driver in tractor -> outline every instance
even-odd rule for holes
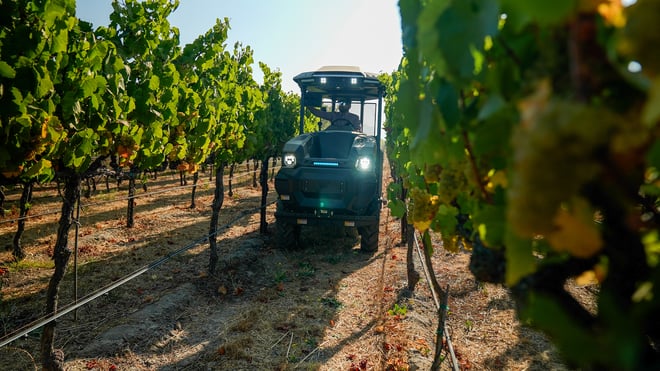
[[[330,121],[331,125],[329,128],[339,128],[337,127],[349,128],[354,131],[361,131],[361,122],[359,116],[353,113],[349,112],[351,105],[350,100],[344,99],[339,102],[339,112],[328,112],[320,110],[314,107],[307,107],[313,114],[320,118]]]

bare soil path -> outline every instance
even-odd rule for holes
[[[201,243],[83,307],[57,321],[56,346],[64,350],[68,370],[428,370],[434,353],[437,315],[426,281],[422,279],[412,294],[406,290],[406,248],[399,246],[399,224],[385,208],[381,215],[379,251],[370,255],[359,251],[359,241],[353,230],[312,228],[303,229],[303,249],[292,251],[275,250],[269,235],[259,235],[259,214],[246,216],[219,235],[220,262],[214,275],[208,275],[208,243]],[[95,195],[83,210],[79,235],[79,296],[86,295],[199,239],[208,233],[212,190],[207,180],[199,186],[197,208],[189,209],[189,188],[138,199],[135,228],[125,228],[125,200],[113,201],[125,194],[122,189]],[[551,344],[542,336],[517,322],[513,305],[504,287],[476,282],[468,270],[469,252],[451,254],[438,247],[434,255],[434,270],[442,286],[450,285],[448,328],[461,370],[566,370]],[[0,251],[0,266],[9,269],[2,279],[0,310],[1,336],[43,315],[44,289],[53,271],[49,256],[53,249],[56,214],[29,220],[24,242],[29,256],[23,264],[12,264],[10,251]],[[0,370],[40,369],[37,331],[0,349]],[[258,206],[260,190],[243,183],[232,197],[227,197],[221,213],[221,224],[233,219],[243,210]],[[59,207],[52,189],[42,188],[35,198],[32,214]],[[72,302],[73,274],[68,275],[60,293],[60,306]],[[150,183],[150,191],[177,186],[178,177],[164,176]],[[1,223],[0,246],[10,245],[16,223]],[[453,369],[449,360],[443,361],[442,370]],[[8,206],[17,198],[8,191]],[[270,207],[268,221],[274,223]]]

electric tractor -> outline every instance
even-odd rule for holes
[[[381,126],[383,97],[386,89],[375,74],[362,72],[358,67],[322,67],[316,71],[301,73],[293,78],[301,90],[300,135],[286,142],[282,151],[282,166],[275,178],[275,187],[278,197],[276,213],[276,241],[279,247],[291,248],[300,246],[301,228],[305,226],[332,225],[355,228],[360,236],[360,249],[369,253],[378,249],[379,220],[382,203],[382,175]],[[304,123],[307,110],[324,120],[319,121],[318,131],[304,133]]]

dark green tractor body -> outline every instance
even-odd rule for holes
[[[380,147],[381,117],[384,88],[375,75],[361,72],[354,67],[326,67],[316,71],[299,74],[294,79],[301,89],[300,135],[290,140],[284,145],[282,155],[282,166],[275,179],[275,186],[278,196],[276,218],[278,246],[296,246],[299,242],[300,227],[310,225],[333,225],[356,228],[361,237],[361,248],[366,251],[375,251],[378,246],[378,231],[382,198],[382,153]],[[332,122],[323,130],[305,133],[303,124],[306,106],[329,104],[332,111],[339,100],[349,100],[352,106],[358,108],[363,130],[371,128],[371,134],[355,131],[343,122]],[[365,112],[373,112],[370,122],[368,116]]]

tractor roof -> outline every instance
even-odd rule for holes
[[[376,74],[361,71],[359,67],[351,66],[325,66],[315,71],[304,72],[297,75],[293,79],[300,87],[303,94],[308,94],[321,95],[328,98],[345,97],[357,100],[367,100],[376,99],[384,95],[385,88],[378,78]]]

